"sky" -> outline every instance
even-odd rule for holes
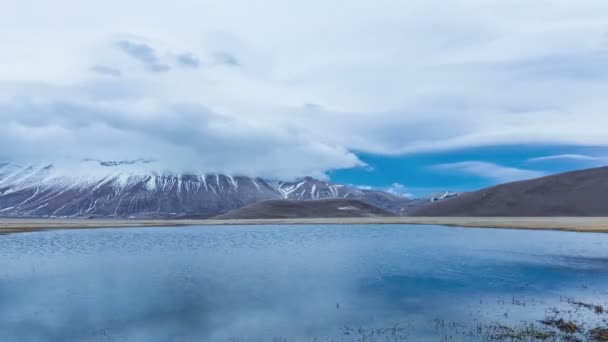
[[[155,168],[178,172],[222,173],[286,179],[308,176],[415,196],[442,190],[464,191],[500,183],[607,164],[608,149],[608,3],[604,0],[453,0],[389,0],[225,0],[219,1],[195,0],[158,1],[0,0],[0,159],[19,162],[93,159],[104,160],[152,160]]]

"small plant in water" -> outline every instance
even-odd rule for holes
[[[591,329],[589,332],[588,337],[590,341],[603,342],[604,342],[608,341],[608,328],[598,327],[597,328]]]

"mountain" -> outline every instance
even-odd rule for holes
[[[413,210],[409,215],[416,216],[523,216],[608,216],[608,167],[597,168],[564,173],[535,179],[504,184],[481,190],[464,194],[437,202],[428,203]]]
[[[150,160],[108,162],[89,160],[66,167],[49,164],[28,165],[24,166],[12,163],[0,163],[0,217],[41,217],[124,218],[209,218],[257,202],[276,199],[311,200],[327,198],[343,198],[356,199],[395,213],[405,211],[410,200],[379,191],[365,190],[311,178],[306,178],[292,182],[237,176],[197,174],[176,174],[150,171]]]
[[[299,200],[271,200],[255,203],[229,212],[215,217],[215,219],[261,219],[284,218],[328,218],[351,217],[378,217],[395,216],[395,214],[356,199],[340,198],[326,198],[328,199],[297,201]]]

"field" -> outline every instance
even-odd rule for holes
[[[104,219],[0,219],[0,234],[6,233],[27,232],[54,229],[77,229],[123,227],[154,227],[208,225],[265,225],[288,224],[342,224],[346,225],[361,224],[404,224],[441,225],[478,228],[502,228],[511,229],[558,230],[584,232],[608,232],[608,217],[372,217],[368,218],[328,218],[306,219],[257,219],[235,220],[144,220]]]

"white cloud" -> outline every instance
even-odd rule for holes
[[[411,198],[416,198],[416,195],[412,194],[403,184],[399,183],[393,183],[388,186],[380,186],[358,185],[352,185],[358,188],[364,190],[374,190],[383,191],[387,192],[396,196]]]
[[[405,186],[405,185],[398,183],[394,183],[389,186],[389,187],[385,189],[385,191],[394,195],[404,197],[414,198],[415,196],[409,192]]]
[[[560,154],[558,155],[554,155],[539,157],[531,158],[526,161],[531,162],[541,162],[545,161],[564,160],[578,161],[597,162],[606,161],[607,158],[585,155],[575,154]]]
[[[156,159],[168,168],[209,170],[283,176],[321,174],[330,169],[362,165],[350,151],[390,154],[410,153],[499,144],[547,143],[607,146],[608,72],[604,66],[608,53],[608,37],[604,19],[608,16],[608,4],[605,0],[571,1],[428,1],[356,0],[345,3],[316,0],[210,1],[93,1],[61,0],[45,3],[24,0],[5,3],[0,13],[2,50],[0,66],[0,157],[85,157],[101,159]]]
[[[467,162],[447,163],[434,166],[434,169],[444,171],[462,173],[485,178],[498,182],[510,182],[541,177],[546,175],[544,172],[503,166],[496,164],[487,162],[475,161],[465,161]]]

